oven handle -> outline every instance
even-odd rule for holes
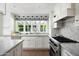
[[[54,52],[56,54],[57,54],[57,50],[56,50],[50,46]]]
[[[51,39],[50,37],[49,42],[53,43],[57,46],[59,46],[60,43],[54,39],[53,38]]]
[[[59,45],[56,45],[56,46],[51,42],[48,43],[52,46],[52,44],[54,48],[55,46],[57,50],[59,49]]]

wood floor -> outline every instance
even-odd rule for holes
[[[22,52],[23,56],[49,56],[49,50],[47,49],[39,49],[37,50],[23,50],[23,54]]]

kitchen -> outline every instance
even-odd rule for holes
[[[0,3],[0,25],[1,23],[0,28],[0,55],[3,56],[79,56],[79,52],[78,54],[79,48],[79,38],[78,40],[79,36],[78,30],[79,24],[79,19],[78,21],[79,15],[79,11],[77,10],[79,10],[78,6],[79,8],[79,3]]]

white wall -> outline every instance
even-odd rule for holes
[[[54,5],[53,7],[54,4],[48,3],[47,3],[10,3],[12,4],[7,4],[7,5],[9,9],[10,11],[11,9],[11,12],[18,14],[25,14],[32,13],[30,14],[35,13],[33,14],[38,13],[48,13],[52,10],[53,10]]]

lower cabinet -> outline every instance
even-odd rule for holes
[[[22,43],[18,45],[15,49],[15,56],[22,56]]]
[[[12,49],[12,50],[6,53],[5,56],[15,56],[15,49]]]
[[[48,50],[49,46],[49,37],[22,37],[23,40],[24,38],[23,47],[25,49],[43,49],[47,48]]]
[[[35,48],[35,42],[34,37],[22,37],[23,41],[24,39],[23,45],[23,49]]]
[[[5,54],[5,56],[22,56],[22,43],[21,43],[15,47]]]

